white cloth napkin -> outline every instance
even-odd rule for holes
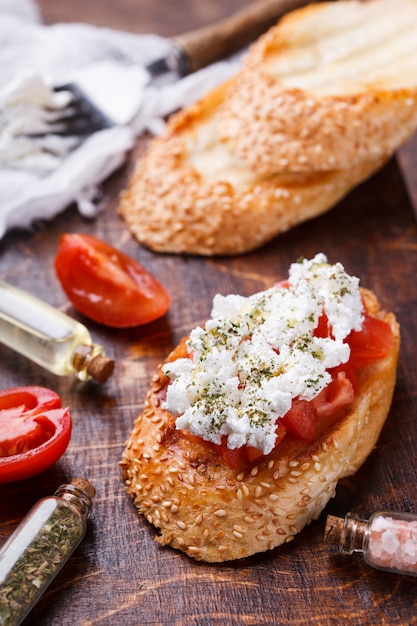
[[[236,55],[171,84],[158,87],[140,85],[141,68],[150,61],[164,54],[169,49],[170,41],[154,34],[140,35],[76,23],[45,26],[41,24],[39,11],[32,0],[0,0],[0,240],[8,230],[15,228],[29,229],[34,222],[51,219],[75,201],[82,216],[94,217],[100,210],[100,184],[123,163],[137,135],[147,130],[156,133],[160,131],[168,114],[196,100],[213,87],[233,74],[240,64],[240,55]],[[88,83],[94,90],[94,77],[98,78],[105,62],[107,75],[112,75],[112,84],[117,83],[117,89],[108,88],[106,101],[110,108],[124,102],[135,114],[131,122],[97,132],[76,146],[73,140],[31,140],[21,136],[22,132],[37,132],[44,103],[61,107],[63,94],[54,94],[49,86],[85,77],[89,72]],[[125,80],[130,72],[131,80]],[[133,80],[138,75],[138,84]]]

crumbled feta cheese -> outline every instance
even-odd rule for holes
[[[221,443],[222,436],[227,436],[228,448],[235,449],[247,444],[267,454],[273,449],[276,437],[276,421],[288,412],[295,397],[311,401],[330,383],[331,377],[327,370],[349,361],[350,347],[344,340],[352,330],[360,330],[363,320],[363,307],[357,278],[348,275],[341,264],[330,265],[324,254],[317,254],[313,259],[291,264],[288,286],[276,286],[248,297],[236,295],[216,295],[213,302],[212,316],[204,328],[198,327],[191,332],[187,345],[190,357],[179,359],[164,366],[165,375],[171,378],[164,407],[177,417],[176,426],[217,444]],[[332,331],[332,337],[322,338],[313,335],[323,311],[327,315]]]

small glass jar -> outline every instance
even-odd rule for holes
[[[0,550],[0,625],[5,626],[19,626],[69,558],[84,537],[86,530],[86,522],[92,508],[92,499],[95,494],[95,489],[86,479],[76,478],[69,484],[60,486],[54,494],[39,501],[29,512]]]
[[[401,512],[381,511],[373,514],[368,520],[362,519],[356,514],[348,513],[344,519],[328,515],[325,532],[325,542],[330,543],[336,543],[341,553],[348,555],[361,552],[366,563],[374,568],[396,573],[417,576],[417,515]]]
[[[102,384],[114,373],[114,360],[107,356],[103,347],[93,342],[89,331],[84,325],[29,293],[0,280],[0,342],[49,371],[59,376],[74,375],[82,381],[93,379]]]

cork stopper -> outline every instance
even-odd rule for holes
[[[75,478],[71,481],[71,485],[84,492],[88,497],[92,499],[96,495],[96,491],[94,487],[87,479],[81,478]]]
[[[335,544],[339,545],[341,540],[344,524],[344,520],[345,519],[330,515],[327,517],[326,524],[324,534],[324,540],[326,544]]]
[[[115,366],[115,361],[108,357],[101,354],[98,354],[89,361],[87,365],[87,373],[95,380],[100,384],[104,384],[113,373]]]

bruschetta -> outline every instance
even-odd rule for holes
[[[334,494],[338,480],[354,473],[373,450],[390,409],[395,380],[401,331],[394,315],[381,310],[375,294],[359,286],[358,279],[347,274],[340,263],[331,265],[322,253],[309,260],[304,259],[291,265],[288,280],[249,297],[216,295],[211,320],[191,332],[160,366],[151,383],[144,410],[136,419],[121,460],[126,488],[139,512],[157,529],[157,542],[181,550],[197,560],[216,562],[239,559],[274,548],[294,538],[312,519],[316,519]]]

